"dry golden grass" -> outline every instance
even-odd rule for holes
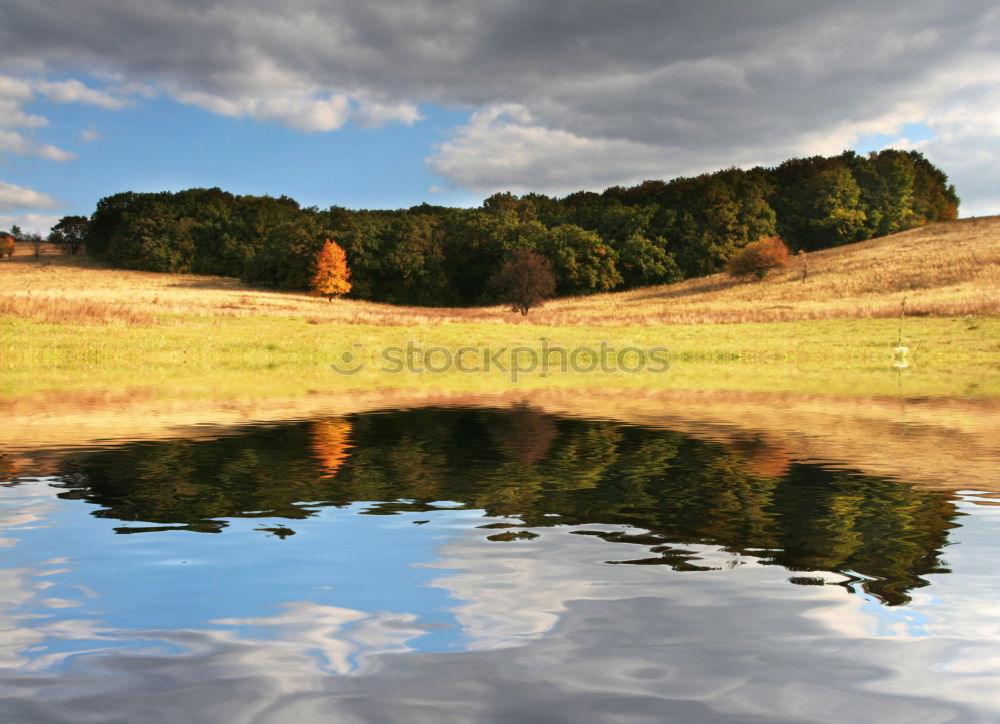
[[[156,316],[149,312],[137,309],[125,302],[100,302],[86,299],[70,301],[64,298],[48,297],[28,295],[0,295],[0,315],[31,319],[47,323],[59,324],[150,326],[156,322]]]
[[[939,224],[890,236],[792,258],[789,268],[762,282],[738,282],[721,273],[676,284],[584,298],[560,300],[544,313],[564,323],[587,322],[609,311],[618,322],[649,323],[726,323],[899,316],[902,297],[906,297],[909,316],[997,315],[1000,311],[1000,217],[984,217]],[[803,281],[804,264],[808,266],[808,277]]]
[[[0,261],[0,313],[43,320],[108,324],[150,324],[161,315],[193,315],[201,317],[269,316],[304,319],[313,324],[332,323],[423,326],[446,322],[597,326],[618,325],[728,323],[898,316],[904,295],[912,316],[1000,315],[1000,217],[982,217],[935,225],[857,244],[808,254],[808,278],[803,282],[803,258],[795,256],[789,269],[762,282],[737,282],[722,274],[624,292],[554,300],[525,318],[502,307],[452,308],[401,307],[354,300],[328,301],[303,294],[259,290],[228,278],[188,275],[171,275],[102,268],[88,258],[46,254],[37,259],[21,248],[13,260]]]

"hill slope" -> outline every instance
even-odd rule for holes
[[[327,301],[301,294],[260,290],[227,278],[103,269],[84,258],[46,255],[38,259],[24,255],[0,262],[0,315],[73,323],[152,324],[164,314],[228,317],[259,315],[305,318],[314,323],[424,325],[451,321],[603,326],[608,325],[714,323],[898,316],[905,297],[909,316],[1000,315],[1000,215],[948,222],[794,258],[789,269],[762,282],[736,282],[722,273],[675,284],[593,296],[554,300],[524,319],[500,307],[455,309],[403,307],[349,300]]]

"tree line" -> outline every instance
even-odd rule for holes
[[[862,156],[849,151],[838,156],[791,159],[774,168],[728,169],[695,177],[608,188],[601,193],[581,191],[559,198],[536,194],[494,193],[479,208],[461,209],[424,204],[401,210],[362,210],[305,208],[289,197],[239,196],[215,188],[155,193],[123,192],[100,200],[84,235],[88,253],[115,266],[153,271],[223,275],[281,289],[306,290],[317,272],[316,259],[328,238],[344,249],[351,269],[352,297],[400,304],[463,305],[495,302],[496,295],[488,280],[521,250],[534,251],[550,261],[558,295],[582,294],[671,282],[721,271],[736,252],[763,237],[781,236],[793,251],[821,249],[889,234],[924,224],[957,218],[959,200],[946,175],[917,151],[887,150]]]

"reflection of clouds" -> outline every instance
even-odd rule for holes
[[[47,517],[57,503],[57,491],[47,485],[33,485],[27,484],[3,488],[3,503],[0,507],[0,548],[13,547],[20,540],[6,534],[11,531],[41,527],[45,526]]]
[[[284,604],[285,612],[272,616],[215,620],[213,624],[241,627],[273,628],[274,646],[286,647],[291,651],[314,651],[324,659],[328,670],[340,674],[348,673],[364,660],[376,654],[409,651],[408,641],[427,632],[425,628],[419,625],[417,616],[410,614],[379,613],[369,614],[360,611],[302,601]],[[359,660],[352,665],[355,656]]]
[[[924,639],[901,644],[893,639],[836,637],[801,612],[828,605],[830,597],[850,600],[840,588],[798,588],[791,597],[728,585],[728,576],[688,576],[690,582],[648,595],[657,585],[640,586],[611,574],[623,597],[564,601],[562,615],[547,634],[512,647],[456,653],[372,653],[363,671],[348,676],[326,674],[313,655],[335,629],[344,631],[367,619],[353,611],[296,603],[277,616],[230,621],[227,625],[299,630],[301,636],[277,640],[237,635],[235,631],[143,631],[121,636],[149,642],[145,650],[97,652],[68,661],[61,675],[8,676],[5,698],[0,698],[0,716],[12,721],[49,722],[252,722],[259,724],[338,722],[663,722],[841,722],[986,721],[998,711],[991,695],[999,683],[996,676],[965,679],[935,669],[934,662],[947,660],[957,646],[974,646],[974,642]],[[166,643],[181,653],[156,650]],[[375,628],[392,629],[384,621]]]
[[[0,667],[7,668],[25,665],[28,661],[21,653],[44,640],[44,634],[29,626],[36,615],[15,612],[36,598],[38,591],[32,584],[31,571],[27,569],[5,569],[0,572]]]
[[[1000,597],[997,590],[1000,567],[994,550],[1000,537],[1000,508],[977,505],[974,495],[959,503],[959,509],[969,515],[963,519],[963,526],[952,533],[953,545],[946,549],[946,557],[951,572],[940,576],[928,575],[930,581],[941,584],[917,590],[908,609],[915,615],[923,616],[926,635],[939,639],[948,639],[960,642],[972,636],[979,640],[971,644],[958,644],[953,656],[939,663],[938,668],[952,674],[967,674],[967,687],[977,689],[976,677],[984,672],[1000,672]],[[979,642],[990,642],[992,646],[983,646]],[[969,696],[977,696],[974,690]]]
[[[802,717],[811,721],[859,720],[853,705],[879,711],[878,721],[914,721],[928,713],[967,706],[1000,716],[1000,704],[991,695],[1000,685],[999,631],[977,626],[977,615],[996,621],[995,579],[964,589],[951,587],[951,611],[965,612],[970,589],[977,605],[943,638],[926,637],[927,621],[938,614],[922,611],[920,596],[911,607],[887,608],[868,595],[850,595],[839,585],[847,577],[826,571],[809,574],[828,583],[824,586],[787,586],[788,570],[762,564],[757,557],[738,556],[707,546],[692,546],[705,566],[727,570],[691,574],[671,572],[667,567],[615,566],[613,572],[601,561],[624,556],[598,537],[573,535],[569,529],[539,529],[540,537],[530,543],[499,548],[474,530],[441,546],[437,566],[457,571],[434,581],[461,602],[453,610],[474,650],[521,659],[537,649],[555,651],[547,664],[554,669],[574,669],[572,689],[626,691],[636,688],[633,678],[672,682],[669,689],[683,698],[710,700],[714,708],[750,715]],[[934,703],[919,701],[923,692],[933,692]],[[615,527],[590,525],[586,529],[612,532]],[[621,606],[632,609],[628,615],[614,615]],[[521,645],[507,654],[494,650]]]
[[[994,694],[1000,687],[995,638],[984,638],[974,616],[990,614],[997,586],[985,564],[970,574],[969,588],[941,586],[921,590],[913,606],[899,608],[913,614],[930,611],[932,636],[917,638],[903,617],[886,638],[885,623],[869,614],[866,600],[837,586],[793,586],[786,569],[706,546],[690,546],[713,571],[680,574],[665,566],[608,565],[603,561],[625,559],[643,547],[572,534],[582,528],[543,528],[532,542],[487,542],[484,530],[458,527],[452,517],[435,566],[443,569],[433,584],[450,591],[470,650],[452,653],[418,652],[414,640],[426,631],[417,615],[356,610],[302,601],[286,603],[273,615],[218,619],[198,629],[128,630],[84,620],[32,617],[16,612],[40,606],[46,589],[37,571],[52,571],[72,561],[46,560],[32,568],[0,571],[0,627],[4,636],[0,659],[0,721],[48,724],[90,721],[154,724],[240,722],[259,724],[350,722],[419,723],[539,721],[552,722],[835,722],[990,721],[1000,714]],[[833,584],[845,579],[834,573],[810,573]],[[69,642],[40,653],[42,643]],[[586,530],[615,531],[615,526],[585,526]]]
[[[534,529],[541,536],[529,543],[499,543],[486,540],[481,530],[469,531],[438,548],[439,560],[433,566],[456,571],[435,580],[432,584],[447,590],[460,602],[453,611],[463,628],[469,649],[488,649],[520,644],[544,634],[559,621],[568,601],[617,599],[634,596],[667,596],[679,583],[689,584],[691,579],[672,576],[667,566],[615,566],[613,572],[605,561],[627,558],[647,549],[640,545],[611,544],[596,536],[574,534],[582,530],[612,533],[621,531],[640,532],[618,526],[594,524],[580,527]],[[686,549],[697,553],[699,565],[719,570],[699,573],[699,581],[717,580],[723,575],[729,580],[723,585],[756,586],[765,591],[784,584],[789,574],[784,568],[763,565],[757,557],[742,556],[707,545],[684,545]],[[824,599],[822,606],[835,606],[839,610],[856,610],[858,603],[823,586],[799,591],[797,595]],[[682,586],[686,602],[699,597],[704,605],[710,605],[714,590]],[[873,633],[871,622],[857,615],[851,631],[864,634]],[[832,582],[843,581],[845,577],[830,573],[814,573]]]
[[[68,569],[51,567],[64,565],[68,559],[60,558],[38,563],[44,568],[17,568],[0,570],[0,669],[33,667],[37,661],[26,653],[50,637],[44,614],[30,613],[31,608],[69,608],[77,606],[79,602],[55,598],[43,598],[45,591],[52,587],[53,583],[42,578],[62,574]],[[58,503],[55,490],[47,485],[26,484],[4,488],[0,513],[0,547],[11,548],[17,545],[16,531],[46,526],[48,517]]]

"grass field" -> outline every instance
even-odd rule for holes
[[[621,293],[555,300],[524,318],[499,307],[464,309],[412,308],[253,289],[231,279],[104,269],[85,257],[22,254],[0,263],[0,392],[6,399],[43,390],[102,386],[124,388],[158,383],[196,395],[242,393],[293,395],[315,390],[436,388],[454,391],[561,386],[715,390],[726,389],[908,395],[1000,396],[1000,216],[954,222],[808,255],[806,280],[800,258],[786,271],[762,282],[737,283],[721,275]],[[600,352],[602,342],[610,347],[667,348],[671,356],[669,373],[619,374],[527,371],[511,376],[512,348],[539,351],[543,345],[584,350],[579,361],[609,357]],[[385,374],[381,350],[411,343],[423,350],[438,346],[452,353],[464,346],[507,350],[491,373]],[[364,367],[355,375],[337,375],[330,369],[345,358]]]

